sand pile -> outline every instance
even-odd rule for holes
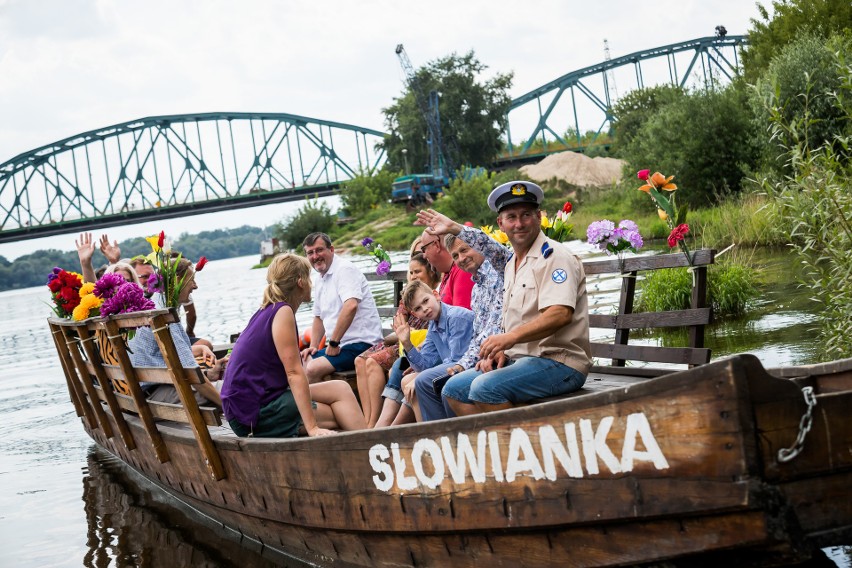
[[[566,151],[550,155],[536,164],[521,167],[520,170],[536,182],[544,182],[555,177],[571,184],[583,187],[596,186],[608,186],[621,180],[624,161],[615,158],[601,157],[592,158],[577,152]]]

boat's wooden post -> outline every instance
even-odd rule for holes
[[[90,407],[86,404],[85,399],[81,400],[83,394],[77,390],[81,387],[74,367],[70,359],[64,339],[64,335],[60,327],[49,322],[49,325],[65,376],[70,396],[78,417],[85,416],[91,427],[94,426],[94,414]]]
[[[83,386],[87,393],[91,405],[97,418],[96,424],[99,424],[104,433],[107,438],[112,438],[114,434],[110,423],[101,403],[91,377],[78,347],[80,339],[71,335],[74,328],[66,327],[62,327],[63,335],[71,357],[79,373]]]
[[[632,313],[635,295],[636,281],[637,272],[635,271],[626,274],[622,274],[622,281],[621,292],[619,302],[619,316]],[[630,328],[618,328],[617,326],[615,335],[614,344],[619,345],[628,345]],[[626,359],[611,359],[611,365],[622,367],[626,365]],[[619,318],[615,319],[618,323]]]
[[[161,463],[167,463],[170,459],[167,448],[156,426],[145,396],[140,387],[135,371],[129,358],[125,344],[118,323],[111,318],[102,322],[107,332],[107,336],[112,346],[129,389],[136,405],[138,413],[144,427],[150,438],[154,452]]]
[[[152,330],[172,378],[175,387],[186,412],[200,450],[205,459],[209,472],[216,481],[226,477],[221,459],[199,409],[189,382],[185,376],[188,371],[184,369],[172,339],[167,318],[163,314],[152,317]]]
[[[126,448],[130,450],[135,449],[136,445],[132,434],[124,418],[123,412],[117,401],[111,382],[104,371],[102,365],[102,361],[93,345],[94,337],[87,325],[80,325],[77,329],[80,336],[81,343],[88,358],[91,363],[99,384],[117,425],[118,429]]]

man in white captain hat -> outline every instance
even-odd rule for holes
[[[476,367],[452,376],[444,386],[442,394],[446,407],[457,416],[510,408],[517,404],[570,392],[582,388],[591,365],[585,273],[581,262],[561,244],[546,237],[541,230],[541,203],[544,195],[539,185],[524,181],[512,181],[499,186],[488,196],[488,205],[497,215],[497,225],[507,235],[512,248],[508,250],[479,229],[463,226],[432,210],[419,212],[417,223],[436,233],[452,233],[484,255],[494,266],[505,265],[505,282],[501,333],[490,337],[483,342]]]

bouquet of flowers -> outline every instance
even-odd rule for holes
[[[542,213],[541,226],[544,234],[549,238],[559,242],[567,241],[571,237],[573,226],[568,221],[572,213],[573,207],[571,203],[566,201],[561,210],[552,218],[548,218],[545,212]]]
[[[106,273],[93,286],[92,295],[100,299],[102,303],[99,308],[101,316],[105,317],[116,314],[127,313],[155,309],[155,305],[152,301],[145,297],[142,288],[135,283],[126,281],[121,275],[114,273]]]
[[[618,255],[619,263],[623,266],[623,252],[628,249],[636,253],[644,244],[636,223],[631,220],[622,220],[617,226],[611,221],[605,219],[589,224],[587,231],[588,242],[609,255],[614,254]]]
[[[152,252],[147,255],[147,260],[153,266],[154,271],[149,277],[147,283],[147,292],[151,294],[158,293],[162,294],[166,306],[177,308],[180,304],[179,299],[181,291],[185,283],[186,274],[180,278],[177,273],[178,266],[182,258],[181,254],[172,252],[170,241],[166,237],[162,230],[159,234],[146,238],[152,248]],[[195,265],[196,273],[204,268],[208,260],[203,255]]]
[[[81,274],[67,271],[55,266],[52,271],[48,276],[47,285],[51,293],[53,302],[52,308],[57,317],[66,319],[72,317],[74,311],[80,303],[80,290],[83,285]]]
[[[375,271],[377,275],[387,275],[391,269],[392,263],[389,254],[383,249],[382,245],[377,243],[370,237],[365,237],[361,242],[362,246],[366,249],[373,259],[378,264]]]
[[[688,247],[684,239],[689,231],[689,225],[685,223],[688,210],[688,206],[678,207],[676,201],[674,192],[678,189],[676,184],[670,182],[675,176],[665,176],[658,171],[651,175],[648,169],[637,171],[637,177],[646,183],[637,189],[648,193],[657,209],[658,216],[667,223],[670,230],[668,238],[669,248],[680,247],[691,267],[693,262]],[[661,192],[668,192],[668,197]]]

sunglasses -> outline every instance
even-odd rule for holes
[[[421,253],[425,254],[428,247],[432,245],[437,243],[437,239],[436,241],[432,241],[426,244],[421,246],[419,249],[421,252]]]

